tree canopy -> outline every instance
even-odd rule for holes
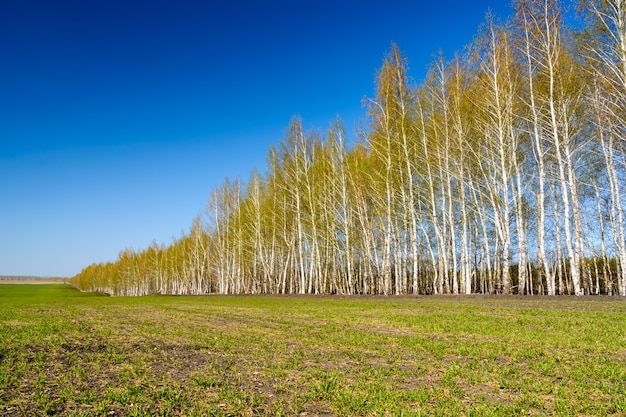
[[[441,56],[434,59],[425,80],[415,84],[409,74],[408,60],[393,43],[377,74],[375,94],[367,100],[366,129],[356,141],[349,142],[341,119],[333,120],[325,133],[304,129],[302,120],[294,116],[279,144],[268,150],[267,173],[253,170],[248,180],[227,180],[212,192],[204,217],[195,219],[190,230],[167,246],[154,245],[142,251],[123,250],[115,262],[88,266],[71,281],[82,290],[119,295],[170,294],[445,294],[626,294],[626,241],[623,206],[626,162],[626,4],[623,0],[582,0],[577,4],[582,22],[566,23],[563,2],[556,0],[516,0],[513,17],[502,23],[490,14],[467,49],[448,60]]]

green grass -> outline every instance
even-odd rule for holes
[[[0,285],[0,415],[160,416],[321,415],[407,416],[626,415],[626,301],[614,298],[419,297],[415,298],[373,297],[166,297],[116,298],[80,293],[64,285]]]

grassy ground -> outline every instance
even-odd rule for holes
[[[247,415],[396,415],[401,416],[626,415],[626,301],[612,298],[582,298],[427,297],[409,298],[267,297],[170,297],[114,298],[80,293],[64,285],[4,285],[0,287],[0,416],[61,415],[75,416],[206,415],[224,416]]]

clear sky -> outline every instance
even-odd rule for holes
[[[325,129],[336,116],[342,117],[350,131],[365,114],[361,98],[374,95],[374,76],[393,40],[408,58],[413,79],[421,80],[432,57],[441,49],[448,57],[470,43],[489,8],[503,19],[511,13],[507,0],[440,1],[400,0],[217,0],[197,1],[175,0],[5,0],[0,2],[0,275],[72,276],[91,263],[113,261],[124,248],[144,249],[154,241],[166,244],[189,228],[194,217],[204,212],[209,193],[227,177],[247,179],[255,166],[263,173],[268,146],[279,142],[293,114],[302,116],[305,127]]]

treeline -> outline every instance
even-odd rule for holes
[[[345,128],[337,119],[325,133],[305,130],[300,119],[293,118],[280,144],[269,150],[266,174],[253,173],[245,185],[239,180],[225,182],[211,193],[205,219],[196,219],[190,231],[168,246],[154,246],[142,251],[123,250],[117,262],[90,266],[71,280],[79,289],[119,295],[220,293],[387,294],[497,293],[502,294],[626,294],[626,246],[623,208],[626,155],[626,2],[622,0],[582,0],[577,5],[579,19],[573,27],[565,24],[563,3],[555,0],[517,0],[512,18],[503,23],[489,15],[470,46],[451,60],[435,58],[425,80],[416,84],[409,78],[407,60],[393,44],[377,76],[375,97],[367,100],[367,127],[359,142],[347,144]]]

